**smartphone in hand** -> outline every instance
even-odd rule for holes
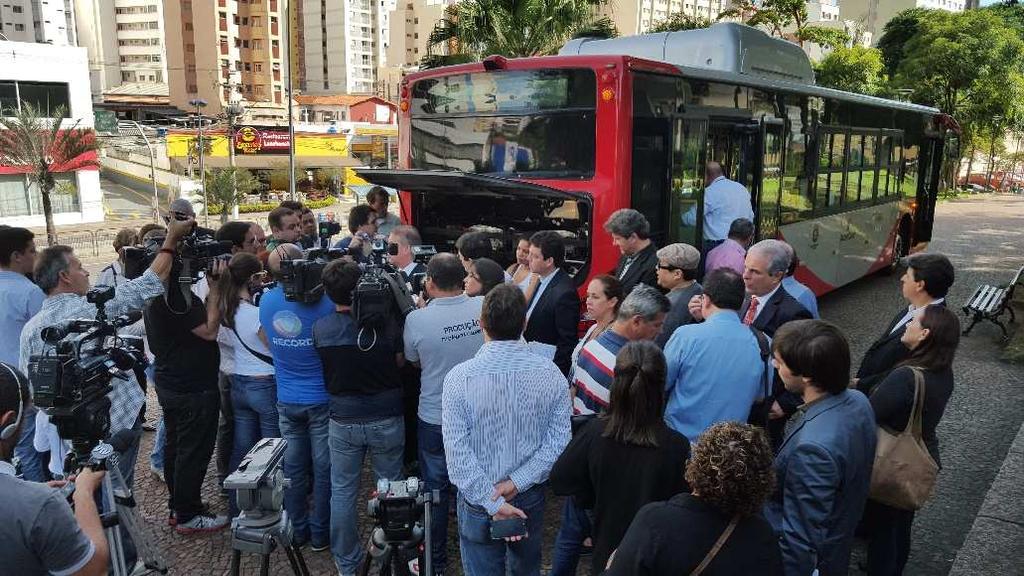
[[[492,520],[490,528],[490,535],[493,540],[502,540],[508,538],[520,536],[524,537],[528,536],[527,531],[526,520],[522,518],[511,518],[502,520]]]

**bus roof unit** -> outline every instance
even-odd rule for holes
[[[607,39],[582,38],[571,40],[559,51],[560,55],[610,54],[631,56],[668,63],[683,67],[708,69],[766,79],[809,85],[815,84],[814,71],[807,56],[798,45],[769,35],[759,29],[736,23],[717,23],[708,28],[683,31],[658,33]]]

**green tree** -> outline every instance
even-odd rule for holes
[[[886,79],[883,72],[884,68],[881,52],[876,49],[859,46],[836,48],[815,65],[815,71],[817,84],[828,87],[851,92],[873,95],[879,94],[883,89]]]
[[[881,51],[882,60],[886,68],[886,73],[891,76],[895,75],[898,67],[904,56],[904,46],[918,31],[923,20],[935,11],[921,8],[912,8],[899,13],[883,26],[883,32],[877,43],[877,48]]]
[[[229,214],[236,205],[242,203],[246,195],[250,194],[259,187],[259,182],[249,170],[233,167],[207,171],[205,186],[209,204],[221,207],[221,223],[227,223]]]
[[[582,30],[595,28],[601,18],[595,17],[593,9],[604,0],[464,0],[450,8],[447,16],[439,22],[430,35],[428,47],[442,46],[457,47],[455,54],[466,54],[478,58],[495,54],[511,57],[524,57],[554,54],[568,40],[574,37]]]
[[[45,112],[28,103],[22,103],[20,110],[7,110],[0,114],[0,164],[30,168],[28,179],[38,187],[41,193],[48,245],[56,244],[56,232],[53,220],[51,195],[54,191],[56,184],[54,175],[56,171],[67,172],[98,165],[94,157],[89,154],[98,150],[94,130],[78,128],[80,120],[76,120],[71,128],[61,129],[61,121],[67,110],[61,105],[52,111],[52,117],[44,116]]]
[[[796,40],[801,47],[808,42],[828,48],[835,48],[846,45],[851,39],[844,30],[809,25],[809,17],[805,0],[763,0],[758,6],[748,1],[742,2],[732,12],[744,17],[747,25],[767,28],[773,36],[788,37]]]

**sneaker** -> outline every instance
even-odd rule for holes
[[[217,516],[202,514],[194,516],[189,522],[182,523],[178,523],[175,528],[176,532],[180,534],[189,534],[215,532],[224,529],[229,523],[229,519],[225,516]]]
[[[155,467],[151,463],[150,467],[151,475],[162,483],[166,483],[163,469]]]
[[[313,552],[321,552],[326,550],[330,547],[330,543],[310,543],[310,547]]]

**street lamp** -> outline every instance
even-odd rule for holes
[[[198,129],[199,167],[200,176],[199,174],[200,183],[203,193],[203,200],[204,222],[207,227],[209,225],[208,216],[208,200],[205,185],[204,159],[203,120],[201,113],[201,109],[208,105],[206,100],[200,98],[190,99],[189,104],[196,108],[196,113]]]
[[[229,165],[232,169],[232,198],[237,200],[236,176],[234,171],[235,163],[235,124],[238,118],[244,115],[245,109],[240,103],[235,102],[228,105],[225,109],[228,121],[228,137]],[[238,210],[238,204],[236,200],[232,204],[232,216],[235,220],[239,217]]]
[[[154,221],[159,223],[159,200],[157,180],[155,169],[155,153],[154,148],[141,126],[136,121],[128,120],[122,120],[118,122],[117,128],[119,136],[134,136],[141,137],[148,149],[150,158],[151,177],[153,189],[153,201],[152,206]]]

